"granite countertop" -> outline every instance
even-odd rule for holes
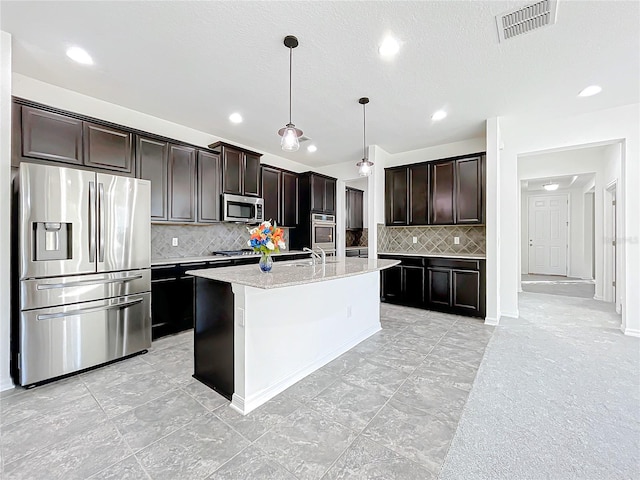
[[[486,259],[486,254],[469,254],[447,253],[441,253],[443,254],[435,253],[395,252],[378,252],[378,255],[387,255],[410,256],[425,257],[446,258],[463,259],[478,260],[482,260]]]
[[[237,284],[264,289],[280,288],[319,282],[370,273],[391,267],[400,263],[398,260],[331,257],[325,265],[311,265],[308,260],[297,260],[274,265],[272,272],[264,273],[258,271],[256,265],[249,265],[204,269],[187,271],[186,273],[194,276],[228,283]]]
[[[230,256],[216,255],[193,257],[180,257],[161,259],[153,259],[151,262],[151,266],[156,266],[174,264],[184,264],[202,262],[213,262],[237,259],[258,258],[261,256],[257,254],[255,255],[244,255]],[[283,255],[308,255],[310,253],[296,250],[290,251],[283,251],[277,254],[271,254],[275,257]]]

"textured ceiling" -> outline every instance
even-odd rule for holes
[[[367,107],[367,140],[395,153],[484,135],[484,120],[489,117],[526,114],[552,116],[570,115],[639,102],[640,2],[576,1],[560,0],[557,24],[499,44],[494,15],[529,2],[500,1],[256,2],[1,2],[1,27],[14,36],[14,71],[53,84],[131,108],[312,166],[358,160],[362,147],[362,110],[357,98],[368,95],[372,101]],[[301,44],[294,52],[293,122],[319,147],[312,155],[304,149],[292,154],[282,154],[276,133],[288,120],[288,52],[281,42],[286,34],[298,35]],[[381,60],[376,47],[389,31],[404,43],[394,60]],[[82,45],[97,62],[91,68],[75,64],[64,56],[68,45]],[[576,93],[593,82],[603,87],[602,94],[589,98],[577,98]],[[443,122],[433,123],[429,116],[442,107],[450,114]],[[227,116],[237,110],[246,119],[241,125],[231,125]]]

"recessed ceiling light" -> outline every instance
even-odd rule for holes
[[[431,116],[432,120],[437,121],[441,120],[447,117],[447,112],[443,110],[438,110]]]
[[[81,64],[88,65],[92,65],[93,61],[90,55],[83,49],[79,47],[69,47],[66,52],[67,56],[73,60]]]
[[[595,95],[601,92],[602,90],[601,86],[595,85],[591,85],[582,90],[578,95],[581,97],[587,97]]]
[[[233,123],[237,123],[235,124],[242,123],[243,119],[241,115],[240,114],[236,112],[237,113],[233,113],[229,116],[229,120]]]
[[[314,145],[309,145],[307,148],[308,152],[313,153],[317,151],[317,147]]]
[[[559,188],[559,184],[555,183],[548,183],[543,185],[543,188],[548,191],[554,191],[558,189]]]
[[[397,54],[400,48],[400,43],[394,38],[390,36],[387,36],[380,45],[378,51],[381,56],[386,57],[392,57]]]

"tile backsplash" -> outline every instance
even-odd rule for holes
[[[378,224],[378,252],[402,253],[449,254],[486,254],[486,238],[484,225],[472,226],[433,226],[399,227],[388,227],[382,224]],[[460,244],[454,245],[454,239],[457,235],[460,239]],[[413,244],[413,237],[417,237],[417,243]]]
[[[368,230],[369,229],[365,228],[360,230],[346,230],[345,241],[346,239],[346,247],[354,247],[358,246],[367,247],[368,245]]]
[[[153,260],[157,259],[200,256],[210,255],[212,251],[225,250],[238,250],[248,248],[247,243],[249,236],[246,225],[233,223],[219,223],[208,225],[179,225],[151,224],[151,255]],[[289,235],[288,229],[284,229],[285,235],[285,244],[289,245],[288,239]],[[172,247],[172,238],[178,238],[178,246]]]

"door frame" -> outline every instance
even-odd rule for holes
[[[566,228],[566,255],[565,276],[568,276],[570,269],[571,251],[570,247],[571,241],[571,231],[570,227],[571,223],[571,198],[569,193],[532,193],[534,194],[527,193],[527,207],[526,212],[527,238],[531,238],[529,230],[529,213],[530,215],[529,202],[530,198],[535,197],[561,196],[565,197],[567,201],[566,206],[567,210],[566,214],[567,221],[565,226]],[[529,241],[527,240],[527,250],[526,254],[527,262],[527,274],[530,274],[529,251]]]
[[[617,180],[613,180],[604,188],[604,214],[603,218],[604,238],[603,246],[604,250],[603,254],[604,266],[603,277],[604,275],[604,301],[614,303],[617,307],[618,285],[618,254],[619,246],[617,241],[618,237],[617,206]],[[613,231],[614,238],[609,237]],[[613,206],[608,202],[616,202]],[[616,242],[614,247],[613,242],[614,239]],[[614,280],[616,283],[615,287],[613,284]]]

